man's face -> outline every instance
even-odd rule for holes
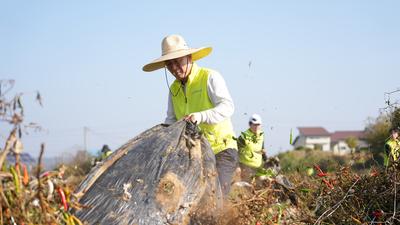
[[[187,55],[189,56],[186,56],[170,60],[166,61],[166,64],[167,68],[173,76],[177,79],[181,81],[184,81],[190,72],[192,61],[191,55]]]
[[[253,133],[258,134],[259,133],[261,129],[261,125],[260,124],[256,124],[250,123],[250,128]]]
[[[392,137],[393,139],[397,139],[399,136],[399,135],[398,131],[392,131]]]

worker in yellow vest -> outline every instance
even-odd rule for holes
[[[107,158],[108,156],[112,154],[112,152],[108,145],[103,145],[101,152],[101,160],[103,160]]]
[[[112,154],[112,152],[108,145],[106,144],[104,145],[103,145],[101,150],[99,154],[96,158],[95,157],[93,162],[92,160],[92,166],[94,166],[103,161],[107,158]]]
[[[386,141],[385,146],[385,166],[387,166],[394,163],[398,163],[397,162],[400,156],[400,147],[399,132],[399,128],[392,128],[390,132],[391,135],[389,139]]]
[[[143,70],[147,72],[163,69],[166,77],[167,69],[176,79],[169,88],[168,109],[165,124],[171,124],[183,118],[194,123],[198,124],[203,133],[209,142],[216,158],[216,164],[219,180],[221,184],[223,194],[226,196],[229,192],[233,175],[238,164],[237,143],[233,138],[235,136],[230,118],[234,111],[234,104],[223,78],[218,72],[207,68],[200,67],[194,62],[208,55],[212,49],[211,47],[194,48],[189,48],[182,36],[178,35],[169,35],[162,40],[162,56],[143,67]]]
[[[246,181],[250,181],[261,168],[263,168],[264,161],[267,159],[266,153],[264,149],[264,133],[261,128],[262,122],[261,117],[257,114],[253,114],[249,120],[249,129],[241,133],[241,134],[238,138],[239,159],[241,171],[241,176],[242,180]]]

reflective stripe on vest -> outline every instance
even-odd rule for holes
[[[400,141],[394,140],[391,138],[386,142],[387,147],[388,146],[389,146],[391,155],[392,156],[394,161],[397,161],[398,157],[399,159],[400,151]]]
[[[241,137],[244,141],[244,146],[240,146],[239,151],[239,159],[241,163],[250,167],[255,168],[259,168],[262,164],[262,147],[264,139],[264,133],[262,132],[258,135],[255,134],[249,129],[244,132],[241,133]]]
[[[171,91],[174,95],[171,95],[176,119],[178,120],[191,113],[198,112],[210,109],[214,107],[208,95],[207,86],[210,69],[200,68],[195,64],[193,64],[191,73],[184,87],[179,80],[175,80],[171,86]],[[226,149],[231,148],[237,149],[236,141],[233,139],[234,135],[232,124],[229,118],[217,124],[207,124],[203,123],[199,124],[200,129],[209,142],[214,153],[216,154]]]

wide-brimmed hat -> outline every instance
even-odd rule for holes
[[[165,67],[165,61],[173,59],[182,57],[188,55],[192,55],[192,61],[198,60],[208,55],[212,51],[211,47],[192,48],[188,47],[188,46],[182,36],[178,35],[169,35],[163,39],[162,44],[162,56],[143,66],[143,71],[149,72]]]

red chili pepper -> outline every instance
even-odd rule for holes
[[[370,173],[370,176],[373,177],[378,176],[379,175],[378,171],[374,168],[373,168]]]
[[[379,217],[383,216],[384,212],[381,210],[376,210],[372,212],[372,216],[376,218],[381,218]]]
[[[328,187],[331,189],[334,189],[333,185],[327,180],[326,179],[322,179],[322,180],[326,185]]]
[[[318,173],[317,176],[322,177],[327,176],[327,174],[325,173]]]
[[[318,171],[317,176],[322,177],[327,176],[327,173],[324,173],[321,168],[317,165],[314,165],[314,168]]]
[[[23,183],[24,185],[28,185],[29,181],[29,176],[26,165],[24,163],[23,165]]]
[[[46,176],[50,175],[50,171],[47,171],[43,173],[39,176],[42,177],[48,177]]]
[[[60,186],[57,190],[60,196],[65,212],[66,211],[68,210],[68,207],[66,199],[65,194],[61,187]]]

